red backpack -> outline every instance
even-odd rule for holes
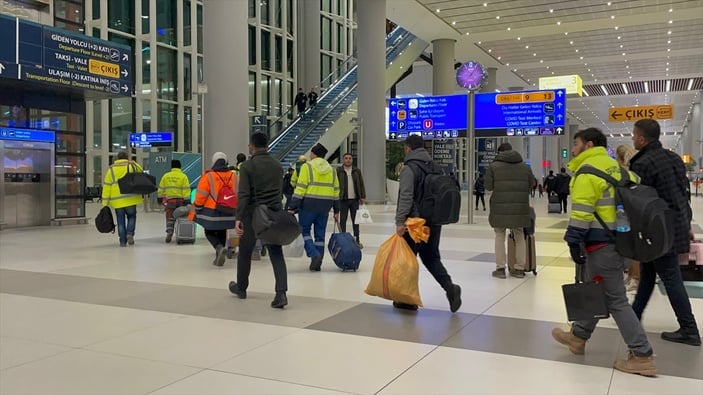
[[[215,209],[219,212],[223,214],[230,215],[234,215],[235,213],[238,201],[238,197],[234,190],[230,186],[229,182],[233,179],[230,177],[226,182],[217,174],[218,178],[224,183],[217,194],[216,205]],[[233,173],[231,177],[236,177]]]

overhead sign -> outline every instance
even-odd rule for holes
[[[654,105],[650,106],[620,107],[614,107],[609,109],[609,122],[616,122],[633,121],[641,119],[649,119],[664,120],[673,118],[673,105]]]
[[[458,137],[458,130],[467,130],[467,95],[453,95],[451,96],[434,96],[411,98],[394,98],[390,100],[389,105],[388,130],[393,139],[404,139],[411,134],[418,134],[441,138],[446,137]]]
[[[566,93],[565,89],[493,93],[480,93],[475,95],[475,117],[474,126],[476,137],[499,136],[532,136],[563,135],[565,131],[566,117]]]
[[[543,77],[539,78],[539,90],[545,90],[558,89],[562,88],[565,89],[567,94],[577,94],[582,97],[583,89],[583,85],[582,78],[578,75],[568,75],[562,76]]]
[[[45,142],[55,143],[55,135],[53,131],[31,129],[11,128],[0,128],[0,140],[30,141]]]
[[[0,40],[3,44],[0,48],[0,78],[16,79],[75,89],[95,91],[112,95],[131,96],[133,92],[133,78],[131,70],[132,52],[130,47],[56,28],[39,24],[16,18],[0,15]]]
[[[136,148],[167,147],[174,145],[173,144],[173,132],[155,132],[153,133],[130,133],[129,138],[131,147]]]

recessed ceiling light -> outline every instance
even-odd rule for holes
[[[509,66],[511,64],[507,63],[506,62],[506,66]]]
[[[497,57],[498,60],[502,60],[501,59],[500,55],[499,57]]]
[[[630,66],[628,65],[627,64],[626,69],[629,69]]]
[[[496,19],[500,19],[500,16],[496,16]]]
[[[620,40],[621,38],[621,36],[617,36],[617,39]]]
[[[673,34],[672,33],[672,31],[670,30],[666,33],[669,35]]]
[[[583,56],[582,57],[581,55],[580,60],[583,60]]]
[[[465,33],[466,37],[467,36],[471,34],[468,32]]]
[[[543,63],[543,60],[540,60],[540,63]]]
[[[513,72],[517,72],[517,69],[513,69]]]
[[[529,45],[527,45],[526,44],[525,49],[529,49]]]
[[[624,52],[623,51],[622,56],[626,56],[626,53]]]
[[[608,4],[606,5],[611,6],[611,2],[610,1],[606,3]]]
[[[456,25],[456,21],[452,21],[452,25]]]
[[[569,45],[573,45],[573,41],[568,42],[571,44]]]
[[[669,41],[666,43],[671,44],[671,40],[667,40]]]
[[[615,19],[615,15],[611,15],[611,19]]]
[[[552,13],[555,11],[553,9],[549,9],[549,12]]]
[[[510,31],[511,29],[511,27],[509,27],[508,26],[507,31]]]
[[[440,9],[436,9],[436,13],[439,13],[441,10]]]
[[[533,57],[536,57],[536,53],[533,53]]]
[[[614,29],[617,30],[620,28],[617,26],[615,26]]]
[[[489,49],[488,52],[491,53],[492,51],[492,49]]]
[[[568,35],[568,32],[564,32],[564,35]]]
[[[667,23],[672,24],[673,22],[673,20],[669,20],[669,22]]]
[[[554,75],[556,73],[552,71],[551,74]]]
[[[484,7],[488,5],[488,3],[484,2],[483,5]]]
[[[558,20],[557,25],[561,25],[561,21],[559,21]]]
[[[622,48],[625,46],[621,44],[619,47]]]
[[[521,41],[521,37],[517,37],[518,42],[520,39]]]
[[[671,8],[670,7],[669,12],[673,12],[673,8]]]
[[[580,51],[577,49],[574,51],[577,53]]]
[[[668,47],[667,52],[670,52],[672,50],[669,48]]]
[[[586,70],[590,72],[592,70],[590,68]]]

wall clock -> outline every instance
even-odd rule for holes
[[[459,86],[460,86],[471,91],[477,91],[486,84],[487,75],[482,65],[475,61],[469,61],[463,64],[456,70],[456,80]]]

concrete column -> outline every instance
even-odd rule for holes
[[[205,96],[204,124],[206,128],[203,133],[204,145],[204,155],[203,160],[205,168],[209,168],[211,155],[218,151],[225,152],[232,162],[236,153],[245,151],[248,143],[248,93],[248,62],[246,54],[248,53],[247,29],[248,3],[243,1],[206,1],[203,6],[204,74],[204,83],[208,85],[208,92]]]
[[[433,57],[432,75],[433,79],[432,91],[433,95],[450,95],[454,93],[456,84],[454,69],[455,55],[455,39],[438,39],[432,41]]]
[[[385,202],[385,172],[378,170],[385,168],[385,137],[383,133],[385,120],[385,30],[386,0],[359,0],[357,4],[358,22],[357,35],[358,55],[358,109],[362,124],[361,146],[363,151],[363,162],[361,166],[364,176],[367,198],[371,202]]]
[[[480,92],[494,92],[497,88],[497,67],[486,67],[486,73],[487,77],[486,79],[486,83]]]
[[[703,122],[701,122],[701,103],[695,103],[692,110],[690,122],[683,135],[683,142],[685,142],[682,153],[690,155],[692,159],[696,160],[698,168],[703,167],[703,163],[701,163],[701,157],[703,157],[701,150],[703,138]]]
[[[533,138],[528,138],[529,142],[529,148],[524,158],[527,162],[529,159],[531,170],[540,183],[543,175],[542,168],[542,163],[544,152],[544,139],[547,137],[531,137]]]
[[[306,94],[311,87],[316,87],[316,91],[320,94],[320,88],[318,85],[325,76],[321,76],[320,61],[320,36],[321,32],[320,25],[320,1],[298,1],[298,18],[297,23],[302,39],[297,39],[298,67],[298,87],[303,89]],[[333,64],[333,70],[337,65]]]

